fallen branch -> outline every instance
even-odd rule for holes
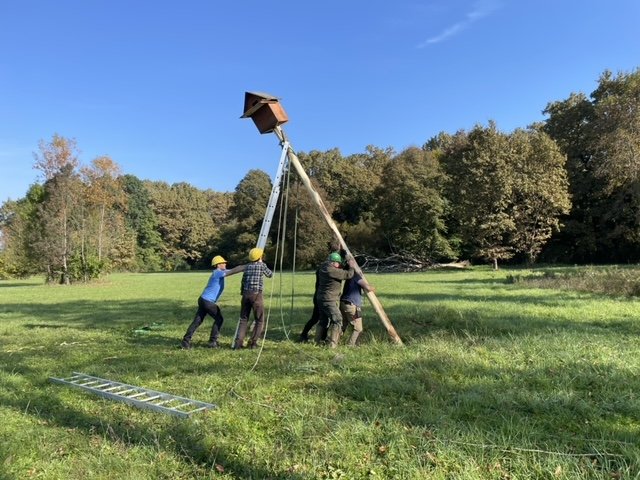
[[[442,264],[429,259],[417,257],[406,253],[396,253],[384,258],[379,258],[364,254],[355,254],[358,263],[363,271],[372,273],[415,272],[436,269],[463,269],[470,268],[472,264],[467,260]]]

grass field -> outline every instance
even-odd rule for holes
[[[274,479],[640,479],[640,301],[635,297],[617,297],[508,282],[509,270],[495,272],[482,268],[469,271],[367,275],[405,346],[392,345],[370,305],[364,306],[365,328],[360,347],[331,350],[293,341],[311,313],[312,273],[284,274],[267,283],[266,302],[271,307],[264,349],[232,351],[230,345],[239,312],[239,275],[229,278],[221,303],[225,319],[219,350],[204,349],[211,323],[210,317],[195,335],[191,351],[176,348],[194,314],[196,302],[209,273],[117,274],[93,284],[67,287],[42,285],[42,280],[0,281],[0,479],[180,479],[203,478]],[[183,419],[139,409],[50,382],[49,377],[67,377],[75,371],[216,404],[218,409]]]

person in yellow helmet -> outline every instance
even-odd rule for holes
[[[253,309],[255,323],[249,344],[249,348],[255,348],[262,334],[264,325],[263,282],[263,276],[271,278],[273,273],[262,260],[263,254],[263,250],[259,248],[254,248],[250,250],[248,257],[250,263],[246,265],[243,275],[241,285],[241,309],[239,322],[233,348],[238,349],[244,348],[244,339],[247,332],[249,315]]]
[[[214,269],[202,293],[198,299],[198,309],[192,322],[189,326],[181,342],[181,347],[185,349],[191,348],[191,340],[194,333],[204,320],[207,314],[211,316],[214,320],[207,347],[212,348],[218,348],[218,338],[224,319],[217,303],[224,289],[224,278],[231,275],[244,271],[246,265],[240,265],[228,270],[226,268],[227,261],[220,255],[215,255],[212,260],[212,265]]]

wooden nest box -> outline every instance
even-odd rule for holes
[[[251,118],[261,134],[273,132],[272,131],[278,126],[287,122],[288,118],[286,113],[279,102],[277,98],[268,94],[257,92],[245,92],[244,112],[241,118]]]

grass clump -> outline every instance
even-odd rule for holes
[[[548,269],[538,272],[526,274],[507,274],[507,282],[512,284],[523,283],[549,289],[564,289],[616,296],[640,297],[640,268],[632,267],[608,266],[610,267],[591,267]]]

